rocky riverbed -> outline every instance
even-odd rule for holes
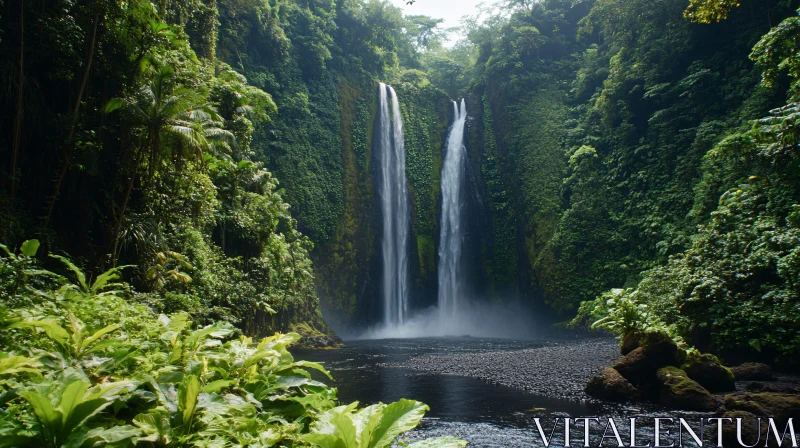
[[[547,342],[540,347],[516,350],[444,353],[435,353],[412,357],[400,363],[384,363],[384,367],[403,368],[440,374],[458,375],[479,378],[492,383],[522,389],[534,394],[549,397],[574,400],[592,400],[583,391],[588,379],[602,367],[610,366],[620,357],[618,342],[613,338],[596,338]]]

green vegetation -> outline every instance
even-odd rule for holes
[[[225,321],[202,327],[194,325],[187,312],[161,316],[135,301],[131,287],[119,279],[123,267],[114,268],[89,281],[85,273],[64,257],[52,256],[61,262],[64,275],[36,268],[34,260],[39,241],[27,241],[18,255],[1,246],[7,255],[0,259],[0,290],[7,299],[0,308],[0,394],[4,408],[0,416],[0,447],[119,447],[298,446],[388,448],[399,435],[415,427],[428,409],[424,404],[410,400],[369,406],[356,412],[358,403],[336,407],[336,390],[312,378],[310,371],[315,370],[330,378],[329,373],[318,363],[295,360],[286,348],[301,337],[297,333],[277,334],[254,342]],[[461,447],[465,441],[445,437],[418,442],[411,447]]]
[[[484,254],[484,272],[491,288],[505,280],[504,273],[513,272],[520,292],[567,318],[580,309],[576,322],[589,322],[617,333],[665,331],[679,341],[724,355],[728,353],[789,363],[800,346],[798,335],[797,243],[798,165],[796,155],[797,47],[798,3],[791,1],[745,1],[721,2],[673,0],[658,3],[630,0],[516,2],[511,0],[464,22],[467,38],[452,49],[425,55],[423,68],[436,83],[444,66],[452,69],[442,87],[484,100],[473,144],[480,141],[483,189],[489,202],[493,237]]]
[[[728,353],[789,363],[799,348],[800,170],[797,157],[800,80],[798,0],[661,0],[506,0],[464,21],[461,41],[447,49],[440,19],[410,14],[382,0],[94,0],[90,2],[6,0],[0,3],[2,74],[0,136],[0,240],[21,250],[4,258],[3,301],[15,317],[14,334],[49,334],[64,357],[88,357],[94,346],[81,344],[111,324],[110,336],[123,330],[118,316],[93,323],[65,304],[69,297],[123,296],[136,312],[186,316],[200,326],[228,324],[250,338],[297,330],[310,340],[332,335],[319,310],[338,324],[369,324],[377,312],[380,262],[371,154],[378,80],[394,85],[401,103],[412,210],[412,304],[429,305],[435,295],[442,148],[452,114],[450,98],[466,97],[470,217],[468,273],[491,301],[521,300],[564,319],[573,317],[620,334],[662,332],[682,343],[724,356]],[[319,439],[335,444],[370,443],[367,433],[351,434],[365,416],[345,407],[326,415],[339,426],[319,427]],[[35,237],[48,254],[70,255],[75,285],[68,287],[34,268]],[[22,376],[40,368],[23,353],[2,358],[2,366]],[[65,297],[45,316],[29,287]],[[109,397],[92,395],[96,377],[70,388],[91,400],[117,400],[118,389]],[[20,323],[21,311],[54,322],[63,330]],[[68,384],[40,394],[55,408]],[[37,257],[43,268],[60,269],[66,258]],[[114,278],[124,272],[132,286],[119,291]],[[70,433],[63,427],[47,438],[61,444]],[[26,339],[44,351],[46,338]]]

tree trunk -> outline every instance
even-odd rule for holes
[[[124,197],[117,220],[114,233],[113,243],[112,264],[112,268],[117,266],[119,237],[122,223],[128,202],[131,195],[133,186],[137,175],[138,159],[135,167],[127,186]]]
[[[12,203],[15,197],[16,189],[16,174],[18,162],[18,156],[21,139],[23,115],[23,95],[24,73],[24,1],[20,0],[20,46],[19,69],[18,89],[16,115],[13,140],[10,177],[11,181],[10,196]]]
[[[63,163],[57,177],[53,193],[50,197],[47,210],[44,221],[44,228],[48,227],[64,178],[69,168],[74,147],[72,141],[77,121],[79,109],[91,69],[93,61],[98,25],[100,17],[100,12],[99,7],[97,7],[91,36],[87,61],[73,111],[70,128],[66,142],[67,148]]]
[[[137,175],[139,166],[141,162],[140,158],[142,153],[140,150],[134,157],[134,166],[127,186],[125,191],[123,201],[116,222],[112,243],[112,267],[117,267],[119,238],[121,230],[121,226]]]

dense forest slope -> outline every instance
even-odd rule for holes
[[[2,36],[2,169],[0,239],[13,247],[37,236],[48,251],[70,253],[91,272],[126,263],[140,300],[161,311],[190,311],[198,320],[230,320],[253,334],[288,328],[327,332],[318,307],[335,326],[374,324],[379,313],[380,248],[372,156],[378,81],[394,85],[401,103],[412,211],[411,302],[417,310],[435,303],[442,150],[453,115],[451,98],[467,98],[468,225],[464,250],[473,295],[480,300],[521,303],[562,322],[576,315],[603,317],[605,326],[619,332],[655,325],[708,350],[747,349],[752,356],[778,357],[798,348],[798,168],[795,133],[798,68],[798,1],[602,0],[505,1],[463,21],[461,42],[445,49],[439,20],[413,15],[378,0],[247,0],[28,2],[6,0],[1,6]]]
[[[427,18],[405,20],[399,9],[377,1],[332,2],[202,1],[73,2],[6,2],[2,5],[4,74],[3,113],[3,141],[4,175],[0,239],[14,248],[27,238],[38,237],[49,251],[70,253],[92,272],[120,264],[136,264],[129,274],[146,302],[165,312],[188,311],[209,320],[230,319],[255,334],[289,328],[327,331],[319,316],[317,292],[335,320],[366,322],[380,310],[374,309],[380,267],[370,157],[378,80],[397,80],[405,125],[413,211],[415,298],[426,306],[435,301],[435,232],[440,148],[450,118],[449,99],[417,70],[421,43]]]

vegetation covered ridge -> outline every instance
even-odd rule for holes
[[[800,162],[797,157],[798,3],[789,1],[718,2],[671,0],[657,3],[636,0],[503,2],[505,9],[486,10],[481,18],[465,22],[467,39],[447,53],[454,62],[465,53],[469,56],[458,72],[458,90],[473,94],[474,110],[482,110],[471,142],[482,155],[483,179],[494,238],[486,248],[488,254],[507,253],[503,258],[485,257],[485,273],[491,282],[500,279],[489,273],[512,272],[511,265],[517,270],[516,288],[544,313],[551,309],[558,320],[580,313],[577,322],[606,328],[623,335],[633,330],[669,333],[676,341],[735,360],[755,359],[792,365],[800,348],[800,304],[797,213],[800,202]]]

